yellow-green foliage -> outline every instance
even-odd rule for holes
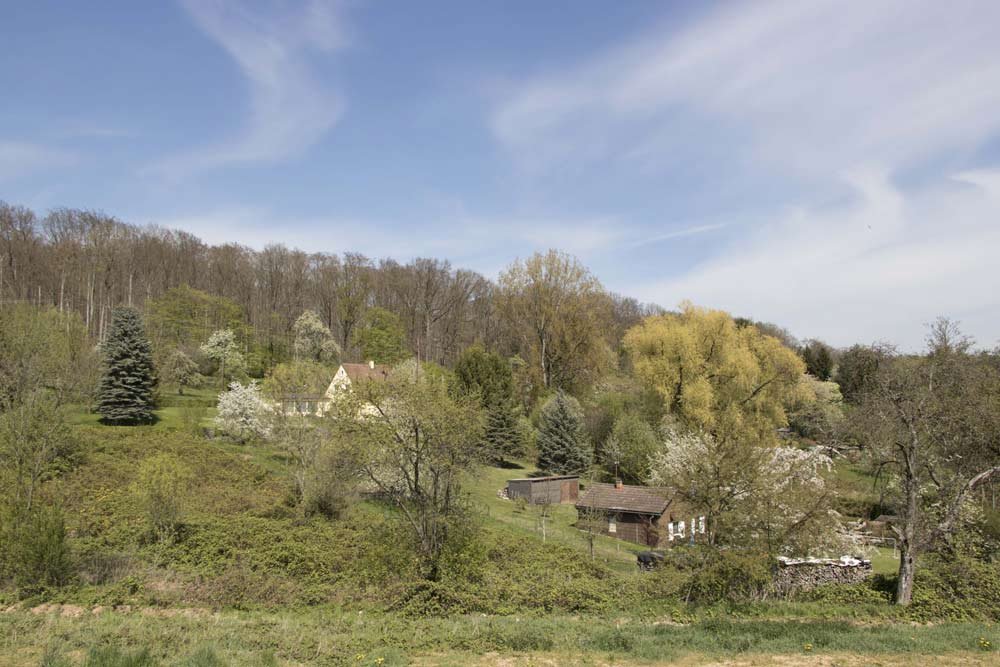
[[[784,346],[778,339],[764,335],[754,326],[739,327],[729,314],[684,303],[680,313],[650,317],[626,333],[625,346],[633,361],[636,375],[658,391],[669,407],[688,427],[710,433],[718,439],[737,438],[763,444],[775,440],[775,429],[788,423],[784,408],[798,396],[800,378],[805,371],[805,365],[795,352]]]

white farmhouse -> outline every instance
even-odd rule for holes
[[[347,363],[341,364],[327,388],[323,394],[290,394],[279,398],[280,410],[285,414],[309,414],[321,416],[328,411],[334,400],[362,384],[368,382],[381,382],[387,378],[390,370],[388,366],[376,364],[373,360],[366,363]]]

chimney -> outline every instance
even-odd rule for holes
[[[374,360],[369,360],[368,363],[369,368],[373,370],[374,370],[375,366],[375,364]]]
[[[615,482],[615,490],[619,490],[623,489],[623,483],[621,479],[616,479]]]

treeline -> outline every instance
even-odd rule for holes
[[[614,353],[624,330],[654,310],[631,299],[605,293],[593,276],[569,258],[554,258],[534,276],[508,275],[506,288],[473,271],[455,268],[446,260],[420,258],[404,264],[391,259],[373,259],[357,253],[310,253],[275,243],[259,251],[237,243],[210,245],[188,232],[126,223],[100,212],[62,208],[40,215],[29,209],[0,201],[0,303],[24,302],[79,314],[89,335],[101,341],[107,336],[113,308],[124,305],[141,309],[173,288],[187,286],[235,303],[249,339],[246,344],[264,351],[264,368],[291,355],[292,325],[305,310],[314,310],[339,341],[345,359],[359,358],[355,334],[370,309],[378,308],[396,314],[403,328],[410,352],[430,361],[451,365],[463,349],[476,342],[507,355],[531,356],[530,345],[549,346],[549,351],[536,350],[538,371],[543,384],[574,382],[566,367],[572,354],[592,351],[594,341],[565,340],[572,332],[549,330],[542,309],[563,308],[573,325],[599,326],[604,347]],[[534,305],[514,303],[509,291],[533,286],[535,297],[572,294],[569,301],[552,298]]]

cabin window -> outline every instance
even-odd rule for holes
[[[668,524],[668,537],[669,541],[673,541],[675,534],[675,523],[671,521]]]
[[[677,535],[682,538],[684,537],[685,533],[685,529],[686,525],[684,521],[680,521],[679,523],[678,521]]]
[[[706,530],[706,521],[704,516],[700,516],[698,520],[698,533],[705,534]]]
[[[609,517],[608,524],[608,531],[610,534],[614,534],[617,532],[617,528],[616,517]]]

